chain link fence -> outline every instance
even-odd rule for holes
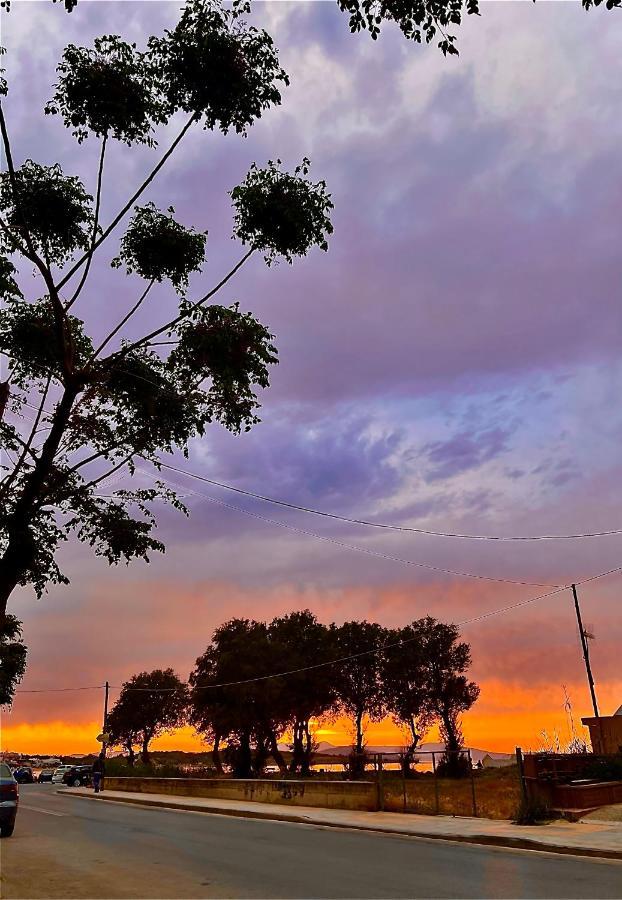
[[[442,751],[423,751],[415,753],[414,760],[407,760],[404,754],[374,754],[372,758],[374,767],[373,777],[378,781],[379,808],[389,811],[430,815],[445,815],[510,819],[514,817],[520,804],[521,790],[517,765],[489,768],[474,766],[470,751],[464,749],[453,754]],[[460,776],[451,776],[452,771]]]

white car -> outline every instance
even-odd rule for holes
[[[70,765],[62,765],[54,770],[52,778],[52,783],[63,783],[63,776],[68,770],[72,768]]]

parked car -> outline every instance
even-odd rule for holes
[[[39,783],[48,782],[49,784],[52,780],[54,773],[54,769],[44,769],[39,772],[38,781]]]
[[[30,767],[20,766],[13,771],[13,775],[15,780],[18,784],[26,784],[34,782],[34,778],[32,770]]]
[[[57,767],[54,771],[52,778],[52,783],[63,783],[63,777],[66,771],[72,768],[70,765],[64,765]]]
[[[13,833],[18,806],[19,798],[19,790],[18,785],[8,765],[4,763],[0,763],[0,837],[10,837]]]
[[[73,766],[64,772],[62,779],[63,783],[73,787],[82,786],[86,786],[91,784],[91,766],[83,766]]]

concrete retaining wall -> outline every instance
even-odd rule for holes
[[[145,793],[154,793],[233,800],[283,804],[295,806],[309,806],[333,809],[360,810],[371,811],[378,809],[378,792],[376,783],[366,782],[270,780],[153,778],[106,776],[106,787],[111,790]]]

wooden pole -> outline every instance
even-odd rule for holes
[[[525,809],[527,805],[527,792],[524,771],[524,766],[522,750],[520,747],[516,747],[515,749],[519,778],[521,795]]]
[[[435,811],[438,816],[439,813],[439,799],[438,778],[436,768],[435,753],[436,752],[432,751],[432,758],[434,778],[435,796]]]
[[[473,816],[477,817],[478,813],[477,812],[476,795],[475,788],[474,773],[471,752],[469,748],[467,751],[470,771],[471,787],[472,798]]]
[[[599,714],[594,684],[589,657],[589,649],[585,632],[583,626],[576,587],[575,583],[571,585],[574,599],[574,603],[583,653],[593,708],[595,717],[599,719]]]

